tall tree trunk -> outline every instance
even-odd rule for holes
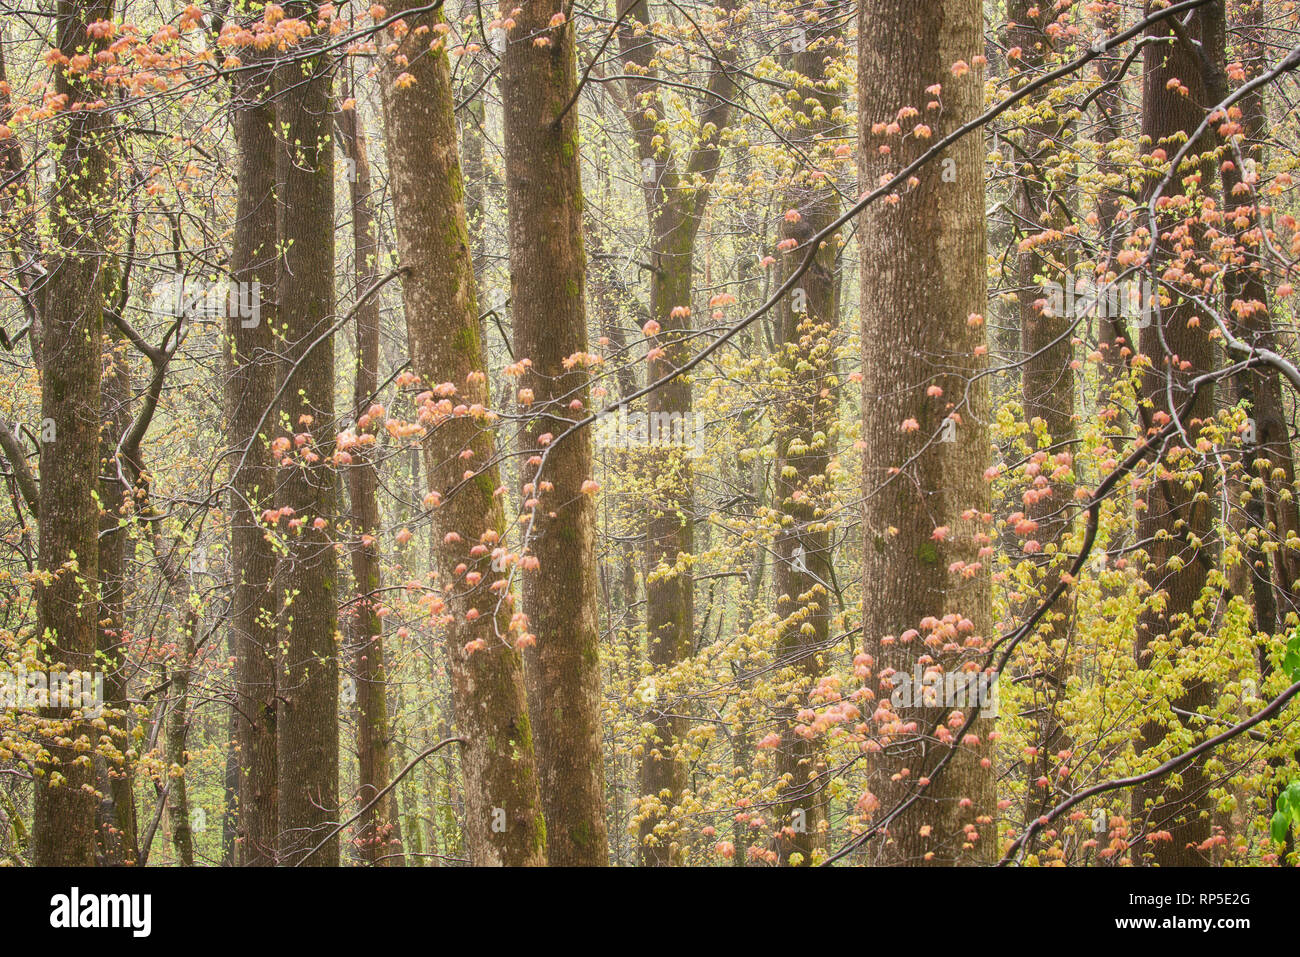
[[[523,575],[522,606],[535,640],[525,652],[528,697],[535,737],[541,798],[546,817],[548,862],[553,865],[605,865],[608,861],[604,794],[594,498],[583,489],[593,473],[590,428],[548,448],[546,435],[558,436],[586,414],[591,392],[584,361],[572,362],[587,352],[585,269],[577,105],[570,106],[577,82],[573,23],[548,26],[565,9],[561,0],[525,0],[503,57],[502,84],[515,357],[532,360],[519,385],[533,392],[533,406],[519,437],[520,453],[528,459],[520,473],[524,499],[534,501],[527,552],[540,561],[540,567]],[[509,16],[515,0],[504,0],[500,15]]]
[[[358,804],[368,806],[387,785],[391,776],[383,619],[379,614],[381,581],[378,542],[380,519],[377,497],[378,477],[370,446],[357,445],[348,477],[352,522],[350,551],[355,593],[352,623],[352,667],[356,688],[357,747],[359,771]],[[343,148],[351,161],[350,194],[354,248],[354,297],[360,297],[375,281],[379,250],[371,198],[371,177],[364,132],[357,106],[339,113],[339,126]],[[371,296],[357,308],[357,358],[354,381],[354,412],[358,433],[374,433],[383,423],[372,421],[368,409],[377,390],[380,347],[380,314],[378,298]],[[395,790],[357,820],[356,840],[363,862],[398,867],[403,863],[401,844],[394,832],[399,826]]]
[[[455,415],[454,405],[491,407],[480,335],[473,269],[466,225],[447,54],[440,44],[433,51],[420,28],[441,24],[441,12],[428,11],[412,16],[395,52],[411,59],[404,69],[385,57],[381,80],[389,170],[400,261],[404,269],[403,295],[412,365],[427,390],[445,382],[441,405],[430,392],[421,403],[429,427],[423,445],[438,590],[428,598],[434,625],[443,628],[451,673],[456,731],[461,738],[466,814],[466,844],[471,860],[478,865],[543,865],[546,861],[546,829],[538,789],[531,725],[525,699],[521,652],[501,636],[511,635],[511,597],[491,592],[493,549],[504,549],[505,521],[493,429],[471,415]],[[420,5],[414,0],[401,0],[388,10],[398,14]],[[467,449],[471,459],[458,458]]]
[[[1145,508],[1138,506],[1138,540],[1146,544],[1147,561],[1142,575],[1152,594],[1138,621],[1134,655],[1139,669],[1160,668],[1202,639],[1197,606],[1214,562],[1214,544],[1209,540],[1213,508],[1214,469],[1208,465],[1192,470],[1184,458],[1197,455],[1175,435],[1158,464],[1145,494]],[[1209,333],[1214,323],[1174,288],[1162,284],[1157,292],[1171,301],[1157,310],[1139,336],[1140,350],[1151,362],[1142,372],[1143,395],[1154,409],[1173,416],[1186,399],[1186,381],[1213,368],[1215,358]],[[1150,44],[1145,48],[1142,134],[1152,149],[1163,149],[1171,159],[1204,118],[1208,94],[1206,73],[1196,52],[1182,39]],[[1203,759],[1180,768],[1178,784],[1165,777],[1133,789],[1133,814],[1149,834],[1165,832],[1170,836],[1147,843],[1150,862],[1164,866],[1197,864],[1206,861],[1196,847],[1209,837],[1212,805]],[[1160,214],[1161,237],[1154,272],[1159,273],[1185,249],[1198,253],[1204,249],[1203,226],[1174,209],[1173,215]],[[1195,10],[1185,32],[1201,44],[1207,57],[1222,52],[1223,38],[1222,7]],[[1215,146],[1209,133],[1191,149],[1188,167],[1177,172],[1164,195],[1173,196],[1185,193],[1185,176],[1197,172],[1206,188],[1213,181],[1213,162],[1198,157]],[[1140,754],[1155,749],[1157,763],[1171,756],[1165,743],[1170,728],[1162,721],[1145,721],[1137,747]],[[1207,681],[1192,680],[1177,699],[1159,705],[1193,712],[1212,701],[1213,686]],[[1198,421],[1214,414],[1214,389],[1204,388],[1185,421],[1194,442]],[[1187,489],[1185,477],[1161,477],[1161,467],[1175,473],[1187,469],[1196,488]],[[1172,35],[1168,24],[1158,24],[1151,31],[1162,37]],[[1168,86],[1175,77],[1189,90],[1186,96]],[[1176,228],[1185,233],[1174,246],[1167,233]],[[1205,295],[1198,277],[1190,276],[1196,294]],[[1153,179],[1143,195],[1148,200],[1159,180]],[[1177,355],[1182,369],[1172,368],[1169,356]]]
[[[237,857],[240,865],[263,866],[274,863],[278,810],[274,596],[270,588],[276,565],[273,548],[258,517],[271,506],[276,474],[267,442],[278,424],[270,417],[258,428],[275,395],[276,363],[272,337],[276,306],[276,170],[275,109],[271,99],[270,68],[240,73],[232,92],[232,124],[239,149],[237,170],[238,196],[231,255],[231,279],[239,285],[241,299],[257,303],[256,317],[239,315],[243,310],[227,309],[226,332],[227,373],[226,400],[227,435],[232,463],[230,505],[232,590],[230,624],[235,662],[235,728],[239,762],[237,790]]]
[[[963,138],[919,173],[916,186],[899,185],[899,202],[877,201],[861,219],[864,483],[863,635],[878,684],[880,750],[871,756],[869,786],[883,814],[921,788],[921,797],[892,821],[873,857],[879,863],[951,865],[988,859],[995,845],[991,721],[983,717],[972,726],[973,740],[956,740],[954,713],[970,714],[951,703],[909,707],[891,700],[899,682],[912,683],[915,668],[955,677],[979,660],[979,643],[989,641],[993,627],[988,569],[980,566],[977,541],[990,500],[983,473],[989,461],[989,399],[983,382],[972,378],[982,367],[986,294],[983,146],[975,134]],[[981,111],[982,71],[973,63],[983,48],[981,4],[976,0],[864,0],[859,11],[860,182],[867,190]],[[908,106],[921,113],[902,119],[906,139],[883,130]],[[935,83],[942,84],[943,111],[925,110]],[[970,66],[968,74],[955,76],[958,60]],[[919,123],[931,127],[930,138],[913,128]],[[957,748],[942,772],[934,767]],[[949,571],[962,562],[968,575]]]
[[[485,156],[488,137],[486,102],[483,89],[487,81],[482,57],[468,57],[464,83],[470,94],[459,110],[461,153],[465,186],[464,193],[467,226],[471,239],[471,251],[475,266],[476,288],[481,288],[487,261],[488,208],[487,197],[489,180],[496,189],[502,184],[491,174]],[[469,15],[475,5],[463,0],[463,15]]]
[[[337,575],[333,530],[336,513],[335,473],[329,462],[334,443],[334,348],[330,326],[334,319],[334,219],[331,54],[321,53],[276,68],[277,174],[277,221],[280,256],[277,283],[279,328],[283,330],[281,427],[296,437],[279,475],[279,506],[293,510],[286,520],[288,543],[278,577],[280,657],[277,671],[278,861],[293,865],[323,840],[325,845],[308,859],[313,866],[338,866],[339,836],[331,833],[338,814],[338,682]],[[316,9],[313,3],[286,4],[288,15],[309,16]]]
[[[612,536],[611,519],[619,508],[607,497],[603,514],[603,535],[619,539],[600,569],[600,583],[604,616],[602,632],[610,652],[603,656],[609,685],[630,689],[639,670],[640,643],[635,635],[638,619],[637,589],[640,553],[632,536]],[[605,252],[604,222],[592,213],[592,208],[608,208],[611,197],[608,167],[598,172],[598,191],[595,202],[585,205],[585,232],[590,250],[587,284],[604,351],[622,358],[613,371],[619,406],[639,387],[636,369],[627,358],[627,344],[621,320],[629,292],[611,263],[614,258]],[[639,765],[627,749],[615,748],[606,757],[606,778],[610,804],[609,826],[613,866],[633,863],[636,857],[626,827],[629,799],[638,791]],[[628,453],[611,443],[597,440],[594,455],[603,471],[628,468]]]
[[[776,847],[781,864],[812,863],[813,853],[824,845],[825,783],[817,778],[825,770],[816,741],[801,734],[797,712],[808,705],[808,692],[821,674],[829,631],[833,576],[831,481],[827,473],[835,443],[834,338],[839,321],[838,236],[823,240],[813,264],[778,308],[779,361],[785,374],[776,427],[775,492],[781,519],[773,573],[778,620],[777,664],[790,669],[795,681],[784,708],[776,760],[777,772],[785,780]],[[809,4],[798,13],[801,32],[786,66],[796,75],[790,141],[818,167],[834,161],[827,139],[836,129],[835,112],[843,99],[827,81],[827,65],[839,55],[843,40],[840,5]],[[813,170],[804,168],[787,191],[783,238],[799,243],[786,252],[782,268],[789,273],[808,255],[807,240],[833,222],[839,214],[838,195],[830,177],[809,177]]]
[[[102,323],[111,277],[106,250],[115,186],[111,140],[111,119],[107,111],[87,107],[101,94],[82,74],[55,68],[55,91],[67,97],[64,125],[57,136],[59,180],[64,184],[52,226],[53,241],[41,317],[44,322],[39,567],[46,576],[38,592],[38,625],[45,644],[43,658],[49,668],[90,673],[95,667],[98,566],[98,508],[95,499],[98,477]],[[95,863],[95,799],[92,761],[75,743],[92,733],[82,721],[72,719],[73,709],[49,707],[41,711],[53,735],[69,743],[45,742],[50,760],[37,763],[32,854],[35,865],[89,866]],[[113,17],[113,0],[59,0],[56,10],[56,46],[64,58],[101,47],[87,35],[88,23]]]

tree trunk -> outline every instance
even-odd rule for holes
[[[38,626],[46,641],[43,658],[49,669],[90,673],[95,669],[99,512],[95,498],[98,477],[102,322],[106,298],[111,292],[107,234],[116,186],[112,155],[112,121],[107,111],[84,107],[101,95],[82,75],[55,68],[55,92],[67,97],[64,125],[58,134],[61,202],[52,222],[53,247],[41,312],[43,324],[42,424],[39,567],[46,576],[38,592]],[[44,743],[50,760],[37,763],[32,854],[38,866],[87,866],[95,864],[95,782],[91,758],[82,749],[50,740]],[[67,58],[102,46],[88,37],[87,24],[114,16],[112,0],[59,0],[56,10],[57,49]],[[92,734],[87,725],[71,716],[81,709],[42,708],[49,735],[75,742]]]
[[[132,866],[138,861],[137,826],[132,767],[127,757],[131,719],[127,701],[125,596],[127,535],[124,520],[124,474],[117,453],[118,443],[130,426],[131,379],[126,339],[117,334],[106,337],[101,395],[102,413],[100,440],[99,490],[100,522],[98,556],[100,589],[97,651],[104,670],[105,716],[118,756],[102,758],[101,790],[104,796],[98,834],[99,853],[103,864]]]
[[[1017,287],[1021,344],[1023,418],[1032,428],[1026,439],[1033,469],[1049,484],[1034,488],[1035,496],[1025,504],[1025,517],[1039,524],[1031,542],[1062,545],[1070,525],[1070,487],[1049,476],[1072,461],[1075,435],[1075,392],[1071,327],[1077,319],[1064,307],[1058,314],[1043,305],[1050,297],[1036,277],[1045,276],[1062,290],[1076,279],[1071,271],[1054,268],[1053,258],[1039,252],[1040,246],[1025,244],[1017,251]],[[1067,648],[1072,600],[1067,592],[1049,610],[1031,639],[1023,644],[1030,688],[1035,754],[1026,760],[1026,820],[1034,821],[1062,798],[1056,784],[1057,754],[1069,745],[1059,712],[1069,673]],[[1061,200],[1044,178],[1043,159],[1052,152],[1052,123],[1037,123],[1026,126],[1015,194],[1016,217],[1022,231],[1029,235],[1066,227]],[[1016,64],[1015,89],[1039,76],[1054,49],[1054,40],[1040,27],[1052,14],[1029,16],[1035,0],[1014,0],[1009,9],[1008,46],[1019,46],[1024,52]],[[1039,559],[1041,571],[1030,599],[1034,604],[1058,585],[1062,563],[1072,557],[1064,550],[1051,555],[1021,551],[1021,559]]]
[[[500,484],[494,437],[487,416],[455,415],[455,405],[490,407],[454,124],[448,60],[441,44],[434,51],[418,28],[442,23],[440,12],[413,15],[396,49],[411,59],[404,70],[385,57],[381,80],[387,150],[400,262],[404,266],[403,295],[412,365],[427,390],[446,382],[420,402],[428,430],[422,443],[433,530],[437,590],[427,596],[434,626],[445,630],[457,733],[461,738],[466,812],[466,843],[471,860],[478,865],[543,865],[546,860],[546,830],[538,790],[531,725],[526,706],[520,650],[496,635],[510,636],[513,608],[508,594],[499,598],[487,587],[494,579],[492,549],[504,559],[505,514],[497,490]],[[388,6],[391,15],[419,5],[412,0]],[[467,449],[473,458],[458,458]]]
[[[280,250],[277,323],[283,334],[281,372],[283,389],[279,428],[295,437],[279,475],[278,504],[293,511],[280,519],[288,544],[277,579],[279,628],[277,751],[279,788],[277,850],[280,864],[293,864],[324,840],[324,844],[307,862],[314,866],[338,866],[340,841],[333,832],[338,813],[338,684],[337,573],[332,531],[336,515],[335,472],[329,463],[334,444],[334,348],[330,327],[334,319],[334,222],[331,55],[322,53],[276,67],[277,175],[277,223]],[[315,8],[312,3],[287,4],[288,15],[309,16]]]
[[[591,394],[583,357],[587,350],[585,270],[577,106],[565,111],[576,89],[574,24],[548,25],[565,7],[561,0],[526,0],[503,55],[502,90],[504,106],[514,355],[532,360],[519,385],[533,392],[533,407],[519,438],[523,499],[535,501],[526,553],[536,557],[541,566],[523,576],[522,605],[536,643],[527,647],[525,675],[535,737],[542,802],[546,814],[548,862],[553,865],[605,865],[608,861],[604,795],[594,497],[583,490],[593,473],[590,428],[548,447],[545,435],[559,436],[586,413]],[[508,16],[515,3],[505,0],[501,15]],[[547,39],[546,46],[533,43],[535,35]]]
[[[169,768],[168,814],[171,824],[171,839],[177,862],[183,866],[194,866],[193,829],[191,815],[187,771],[188,757],[186,746],[190,719],[189,692],[194,666],[196,630],[199,624],[199,616],[192,611],[187,614],[183,623],[179,652],[183,656],[173,667],[168,695],[169,711],[166,719],[165,740],[165,753]]]
[[[358,804],[366,807],[387,785],[391,776],[383,620],[379,614],[381,581],[378,542],[380,519],[377,497],[378,477],[369,446],[356,446],[348,476],[352,520],[350,552],[355,591],[352,613],[352,668],[356,689],[357,748],[359,771]],[[359,297],[377,280],[376,269],[379,251],[371,199],[371,176],[363,129],[357,106],[339,113],[339,128],[344,149],[349,159],[355,284],[354,297]],[[354,413],[358,434],[374,431],[383,425],[370,420],[368,409],[377,389],[380,343],[380,314],[378,298],[371,296],[357,310],[357,361],[354,379]],[[385,866],[402,865],[401,841],[393,833],[399,826],[395,790],[357,820],[355,840],[363,862]]]
[[[720,158],[718,136],[730,116],[731,76],[724,63],[715,61],[709,80],[709,96],[699,122],[703,133],[689,153],[675,158],[657,118],[665,115],[656,90],[653,35],[642,26],[650,23],[646,0],[619,0],[618,15],[633,11],[619,30],[620,48],[629,74],[626,112],[641,163],[641,179],[648,217],[651,276],[650,318],[660,327],[652,342],[663,354],[649,362],[649,381],[655,381],[689,360],[695,239]],[[693,468],[687,448],[658,441],[648,464],[646,587],[647,655],[657,681],[692,653],[694,642],[694,600],[692,572],[679,561],[693,553]],[[685,768],[677,752],[687,721],[673,713],[666,693],[646,718],[655,731],[646,745],[641,772],[643,803],[639,833],[642,865],[665,866],[681,860],[672,814],[685,788]],[[683,434],[692,423],[692,388],[689,376],[681,376],[648,396],[649,422],[659,424],[659,432],[681,427]],[[725,43],[714,37],[714,50],[728,57]],[[727,1],[718,7],[726,17],[734,5]]]
[[[231,277],[252,303],[256,285],[256,317],[239,315],[243,310],[227,309],[226,334],[227,369],[226,414],[232,471],[230,477],[231,570],[233,578],[230,618],[235,665],[235,723],[239,764],[237,790],[237,859],[241,865],[262,866],[274,864],[278,810],[274,597],[270,588],[277,560],[258,516],[272,505],[275,473],[267,441],[277,427],[271,416],[258,428],[275,394],[276,362],[272,339],[276,305],[276,147],[270,70],[240,73],[232,93],[232,124],[239,149],[237,175],[239,191],[231,254]]]
[[[871,756],[869,787],[883,815],[919,790],[922,796],[891,822],[873,857],[878,863],[950,865],[988,860],[995,846],[991,721],[983,717],[972,726],[973,740],[955,740],[955,732],[969,713],[944,696],[916,707],[892,696],[922,668],[952,682],[977,662],[993,628],[988,570],[976,553],[990,496],[982,474],[990,459],[988,394],[982,380],[972,378],[982,367],[986,290],[983,149],[978,133],[961,139],[919,173],[916,186],[899,185],[897,202],[878,201],[867,208],[860,222],[863,263],[861,288],[864,428],[864,645],[875,673],[881,750]],[[869,190],[982,109],[982,71],[972,62],[983,48],[981,4],[976,0],[864,0],[859,21],[860,183]],[[906,140],[883,129],[908,106],[920,113],[902,120]],[[926,110],[929,85],[942,84],[943,111]],[[940,772],[934,768],[954,747],[958,750]],[[954,75],[958,60],[970,66],[968,74]]]
[[[1280,375],[1272,367],[1246,372],[1239,381],[1240,392],[1250,403],[1250,416],[1254,423],[1254,442],[1245,441],[1244,457],[1248,473],[1264,483],[1264,496],[1255,495],[1245,508],[1253,532],[1246,555],[1254,592],[1256,633],[1271,635],[1284,625],[1293,626],[1299,607],[1295,587],[1300,575],[1300,559],[1291,548],[1280,547],[1270,556],[1264,541],[1284,542],[1300,532],[1300,511],[1295,493],[1295,466]],[[1233,333],[1252,347],[1277,351],[1265,264],[1260,261],[1254,230],[1259,229],[1259,188],[1257,182],[1244,192],[1238,192],[1249,173],[1258,173],[1266,158],[1263,144],[1267,136],[1267,114],[1263,90],[1254,90],[1237,101],[1241,112],[1241,161],[1233,153],[1221,167],[1226,223],[1244,217],[1247,223],[1237,230],[1238,258],[1224,280],[1228,320],[1237,319]],[[1255,79],[1267,68],[1263,0],[1241,0],[1236,28],[1239,32],[1245,82]],[[1261,686],[1273,673],[1268,641],[1260,641],[1257,654]],[[1275,773],[1289,762],[1280,754],[1267,761]],[[1266,793],[1269,808],[1275,805],[1278,788],[1273,784]],[[1293,849],[1293,833],[1288,832],[1284,855]]]
[[[1242,158],[1254,170],[1244,170],[1233,153],[1221,168],[1226,223],[1245,217],[1248,223],[1237,230],[1239,263],[1224,276],[1229,319],[1237,319],[1233,333],[1249,345],[1276,351],[1278,347],[1272,321],[1266,268],[1257,255],[1246,251],[1258,248],[1258,184],[1239,192],[1248,172],[1258,173],[1266,160],[1263,143],[1267,136],[1264,91],[1255,89],[1237,102],[1241,112]],[[1295,463],[1289,435],[1280,374],[1269,366],[1243,374],[1243,391],[1250,400],[1256,440],[1248,471],[1265,480],[1268,521],[1272,523],[1271,536],[1281,543],[1300,532],[1300,512],[1295,495]],[[1247,81],[1256,78],[1268,66],[1262,33],[1263,0],[1242,0],[1242,61]],[[1300,612],[1300,598],[1293,589],[1300,578],[1300,558],[1291,547],[1277,550],[1274,565],[1278,609],[1283,617]]]

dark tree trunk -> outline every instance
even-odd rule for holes
[[[114,281],[105,249],[116,183],[112,155],[110,114],[98,109],[73,109],[97,99],[101,93],[80,75],[56,69],[55,91],[68,99],[60,132],[59,179],[64,185],[52,224],[53,247],[41,312],[44,328],[41,413],[40,568],[47,577],[38,592],[38,624],[45,641],[43,659],[49,669],[88,673],[95,670],[99,511],[95,498],[98,472],[103,310]],[[81,749],[51,740],[44,743],[50,760],[37,763],[32,853],[35,865],[87,866],[95,864],[95,820],[97,805],[92,761]],[[113,17],[112,0],[59,0],[55,13],[56,47],[66,57],[101,46],[87,35],[88,23]],[[91,731],[79,718],[80,709],[49,707],[41,712],[51,736],[89,744]]]
[[[237,172],[239,190],[231,256],[231,279],[251,297],[256,286],[257,319],[228,308],[226,324],[227,376],[226,399],[227,432],[232,466],[230,480],[231,573],[233,580],[230,615],[231,642],[235,658],[235,734],[239,763],[237,783],[237,861],[245,866],[274,864],[277,831],[276,678],[275,598],[270,588],[277,560],[259,515],[271,507],[276,475],[267,441],[276,431],[277,420],[267,413],[275,394],[276,362],[272,338],[276,304],[276,146],[270,68],[240,74],[232,93],[232,125],[239,150]]]
[[[719,135],[730,116],[733,79],[724,62],[714,61],[700,124],[706,132],[685,155],[674,157],[657,117],[663,116],[653,64],[655,37],[639,26],[650,21],[646,0],[619,0],[618,14],[632,11],[620,29],[619,40],[628,75],[626,112],[641,164],[641,178],[648,217],[651,282],[650,318],[660,327],[651,342],[664,353],[649,363],[649,382],[661,378],[689,361],[695,239],[720,160]],[[646,591],[647,657],[658,680],[693,653],[694,640],[694,595],[691,568],[678,560],[693,553],[693,467],[687,448],[658,443],[649,457],[647,481],[652,492],[647,502]],[[667,698],[663,696],[646,716],[655,737],[646,742],[641,774],[640,848],[642,865],[663,866],[681,861],[672,814],[685,788],[685,767],[677,751],[686,729],[685,718],[675,715]],[[648,399],[649,422],[687,429],[692,423],[692,388],[689,376],[681,376],[651,393]],[[722,59],[732,55],[723,41],[714,40],[713,47]],[[726,1],[718,7],[727,17],[734,5]]]
[[[1064,307],[1057,313],[1043,303],[1052,298],[1037,278],[1041,275],[1064,291],[1067,283],[1075,283],[1074,273],[1053,267],[1062,255],[1046,256],[1037,245],[1021,247],[1016,257],[1021,354],[1024,362],[1021,385],[1023,418],[1032,428],[1025,441],[1034,466],[1045,479],[1057,469],[1057,456],[1073,456],[1075,392],[1071,327],[1077,319]],[[1069,746],[1059,711],[1069,673],[1067,647],[1071,603],[1069,591],[1046,613],[1043,623],[1025,645],[1031,701],[1035,754],[1025,761],[1026,820],[1036,820],[1062,797],[1058,789],[1041,781],[1057,782],[1058,753]],[[1015,192],[1016,217],[1023,236],[1065,227],[1062,198],[1043,179],[1044,158],[1051,153],[1054,124],[1040,123],[1026,126]],[[1024,52],[1015,63],[1018,75],[1012,79],[1016,89],[1039,75],[1055,48],[1054,41],[1041,27],[1052,15],[1029,16],[1034,0],[1013,0],[1009,10],[1008,46],[1019,46]],[[1070,488],[1058,480],[1049,480],[1050,494],[1035,498],[1025,506],[1025,516],[1039,524],[1032,541],[1061,544],[1070,524]],[[1034,602],[1057,586],[1061,565],[1071,557],[1064,551],[1045,558],[1040,552],[1041,574],[1030,601]],[[1032,553],[1020,552],[1023,559],[1034,558]],[[1075,302],[1075,297],[1063,296],[1065,302]]]
[[[103,796],[98,832],[99,853],[103,864],[133,866],[138,859],[136,808],[133,791],[133,770],[126,756],[131,719],[127,709],[127,679],[125,653],[126,605],[126,544],[124,478],[128,471],[118,459],[117,447],[131,423],[131,379],[126,339],[110,335],[106,340],[101,392],[102,414],[100,438],[99,491],[100,522],[98,555],[100,588],[97,651],[104,676],[105,718],[109,726],[115,752],[102,760],[101,789]]]
[[[280,655],[277,669],[278,861],[292,865],[324,841],[308,862],[315,866],[338,866],[339,841],[333,827],[338,818],[338,689],[337,565],[333,541],[337,509],[334,471],[329,462],[334,446],[334,351],[331,324],[334,320],[334,218],[331,55],[323,53],[276,67],[277,175],[277,226],[280,256],[277,280],[277,323],[283,335],[278,435],[295,436],[278,476],[277,504],[294,511],[280,521],[288,544],[276,581],[279,610]],[[286,5],[288,15],[310,16],[315,8],[310,2]]]
[[[195,647],[195,632],[199,624],[199,615],[191,610],[185,617],[180,638],[178,659],[173,665],[168,693],[168,711],[165,723],[165,755],[170,766],[167,796],[167,810],[171,825],[171,840],[177,863],[183,866],[194,866],[194,849],[189,790],[187,741],[191,716],[190,703],[190,687],[194,669]]]

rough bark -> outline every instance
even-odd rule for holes
[[[41,314],[44,325],[41,427],[46,436],[41,452],[39,567],[46,577],[38,591],[38,625],[45,645],[43,658],[49,668],[90,673],[95,667],[99,518],[95,498],[98,473],[102,315],[112,279],[105,252],[115,183],[109,113],[96,109],[71,109],[100,95],[82,76],[55,69],[55,91],[68,97],[66,118],[56,140],[59,181],[63,185],[52,224],[53,242]],[[95,864],[95,818],[97,803],[92,763],[87,751],[89,728],[72,715],[80,709],[46,708],[41,712],[53,731],[71,744],[48,742],[36,769],[32,854],[35,865],[85,866]],[[112,0],[60,0],[56,8],[57,49],[66,57],[100,46],[87,35],[88,23],[113,17]]]
[[[526,553],[536,556],[541,566],[523,576],[522,605],[536,642],[525,650],[525,670],[543,806],[546,814],[548,862],[554,865],[603,865],[607,863],[595,548],[595,503],[582,484],[592,478],[591,429],[586,429],[549,448],[543,435],[559,436],[587,412],[590,395],[585,363],[571,359],[587,352],[585,268],[577,109],[563,111],[573,96],[577,82],[573,23],[548,28],[553,16],[565,9],[560,0],[529,0],[523,4],[502,59],[514,354],[532,360],[519,385],[534,392],[533,407],[519,438],[520,453],[529,459],[520,473],[524,499],[536,501]],[[538,34],[550,42],[540,47],[531,40]],[[501,14],[506,17],[515,4],[507,0]]]
[[[990,457],[987,390],[972,374],[982,367],[983,325],[978,318],[985,313],[985,237],[982,145],[978,136],[970,134],[919,173],[916,187],[899,186],[899,202],[877,201],[861,218],[864,484],[863,634],[879,708],[876,719],[883,749],[870,756],[869,786],[883,813],[913,793],[953,747],[958,751],[871,850],[876,863],[950,865],[985,860],[994,850],[992,751],[988,718],[975,722],[972,741],[955,740],[954,713],[970,710],[941,704],[909,708],[891,703],[892,690],[921,666],[955,676],[978,660],[973,643],[989,639],[992,628],[988,568],[965,575],[948,571],[953,563],[977,564],[978,513],[988,511],[989,493],[982,475]],[[983,47],[981,6],[978,0],[865,0],[859,11],[860,182],[868,189],[979,112],[982,101],[981,70],[972,63]],[[872,134],[873,124],[894,122],[906,106],[920,112],[902,120],[908,138]],[[926,110],[926,86],[942,83],[943,111]],[[958,60],[970,65],[969,73],[957,78],[951,69]],[[931,139],[913,134],[915,123],[931,127]],[[888,157],[878,151],[882,143],[893,147]]]
[[[233,579],[230,614],[231,642],[235,658],[235,732],[238,754],[237,861],[244,866],[270,865],[275,859],[278,790],[276,745],[275,600],[270,587],[277,560],[258,516],[272,505],[275,471],[267,444],[276,422],[269,418],[260,432],[258,427],[275,394],[276,364],[272,341],[276,302],[275,117],[269,69],[240,74],[232,94],[232,125],[239,150],[237,164],[238,199],[231,254],[231,279],[250,291],[258,283],[258,321],[253,324],[238,314],[242,310],[228,310],[226,325],[226,428],[232,466],[230,477],[231,574]]]
[[[278,862],[292,865],[323,840],[325,845],[308,859],[312,866],[338,866],[340,844],[332,826],[338,819],[338,682],[337,573],[333,534],[336,511],[335,471],[328,465],[334,444],[334,345],[330,331],[334,318],[334,215],[331,60],[327,53],[276,66],[277,177],[278,299],[277,323],[282,337],[280,431],[296,437],[278,476],[277,504],[294,511],[280,524],[288,543],[276,581],[279,612],[277,682]],[[286,5],[289,15],[311,15],[313,4]],[[315,462],[301,453],[315,452]]]
[[[396,51],[411,58],[405,70],[385,58],[381,77],[386,141],[400,262],[405,270],[402,287],[412,366],[426,390],[445,382],[456,389],[443,407],[430,395],[422,405],[428,410],[423,450],[432,521],[436,592],[430,596],[431,614],[443,630],[451,673],[456,732],[463,740],[461,761],[466,805],[465,842],[471,860],[478,865],[540,865],[546,862],[546,829],[538,789],[531,724],[526,705],[521,652],[510,642],[513,607],[508,594],[499,599],[486,586],[500,575],[493,572],[491,552],[506,534],[494,435],[488,420],[454,414],[454,404],[490,406],[465,212],[447,56],[443,48],[427,53],[429,41],[414,33],[421,26],[435,27],[443,19],[437,11],[411,16]],[[388,9],[396,14],[419,4],[404,0]],[[406,71],[416,82],[399,86],[396,81]],[[477,575],[480,585],[470,586],[469,574]],[[481,544],[489,553],[470,553]],[[471,459],[458,458],[467,449]]]
[[[130,716],[127,711],[126,636],[126,551],[125,500],[123,478],[127,472],[117,455],[118,444],[130,425],[131,378],[125,338],[110,335],[106,340],[101,388],[102,416],[100,437],[99,490],[100,523],[98,556],[100,592],[97,643],[98,659],[104,671],[105,719],[109,726],[113,750],[101,759],[100,788],[103,795],[98,826],[98,844],[101,862],[111,865],[134,865],[138,859],[136,808],[132,786],[133,772],[127,757]]]
[[[1257,174],[1265,162],[1266,114],[1264,90],[1254,90],[1239,99],[1242,133],[1241,160],[1232,151],[1225,155],[1221,170],[1226,222],[1232,223],[1244,216],[1246,224],[1235,230],[1239,249],[1225,278],[1225,297],[1234,334],[1248,345],[1277,351],[1278,343],[1273,324],[1266,268],[1261,261],[1258,212],[1259,188],[1244,183],[1248,171]],[[1266,513],[1260,518],[1272,524],[1267,533],[1280,542],[1300,533],[1300,512],[1295,495],[1295,464],[1289,434],[1280,375],[1272,367],[1248,371],[1238,385],[1250,401],[1256,441],[1247,465],[1249,472],[1265,481]],[[1241,59],[1247,82],[1266,69],[1267,59],[1262,34],[1263,0],[1244,0],[1240,3]],[[1277,609],[1283,618],[1300,612],[1300,598],[1293,589],[1300,578],[1300,557],[1293,548],[1278,549],[1273,564]]]

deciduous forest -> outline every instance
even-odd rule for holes
[[[1300,4],[1291,0],[382,0],[0,0],[0,865],[89,867],[838,866],[1296,867],[1300,829],[1300,182]]]

